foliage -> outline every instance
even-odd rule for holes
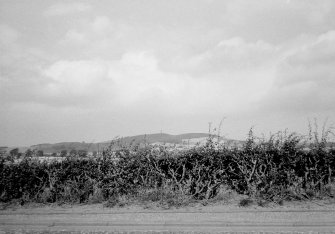
[[[14,157],[18,156],[19,152],[19,149],[17,148],[13,148],[15,149],[10,150],[10,154],[13,158]]]
[[[116,142],[104,151],[102,157],[88,158],[85,152],[69,152],[70,157],[65,157],[63,161],[41,162],[31,157],[26,157],[20,162],[9,161],[4,157],[0,163],[0,201],[7,202],[18,198],[25,201],[48,202],[61,202],[78,203],[107,201],[109,207],[126,203],[124,197],[132,197],[140,201],[158,202],[167,206],[179,206],[193,200],[207,200],[217,197],[222,186],[238,193],[248,195],[248,199],[241,201],[240,206],[251,204],[249,200],[268,201],[274,201],[280,203],[286,199],[308,199],[313,197],[334,196],[335,148],[327,148],[327,139],[323,136],[320,142],[316,136],[314,142],[304,141],[304,137],[293,133],[279,132],[266,140],[255,137],[251,129],[243,147],[230,148],[215,141],[214,137],[210,136],[206,144],[182,151],[171,151],[163,146],[137,145],[133,144],[126,146]],[[17,152],[10,152],[11,156]]]

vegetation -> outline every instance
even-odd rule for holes
[[[105,202],[107,206],[126,205],[132,201],[143,202],[156,202],[163,206],[178,206],[186,204],[192,201],[204,201],[217,198],[225,188],[249,196],[239,204],[244,207],[255,201],[259,204],[266,202],[276,202],[280,204],[286,200],[307,199],[329,197],[334,197],[335,193],[334,173],[335,169],[335,149],[326,142],[332,133],[329,129],[318,136],[317,129],[306,138],[294,133],[281,132],[273,135],[267,140],[256,138],[251,130],[243,147],[229,147],[216,141],[216,137],[210,136],[205,145],[182,151],[170,151],[163,146],[157,147],[132,144],[127,146],[119,144],[118,148],[112,145],[104,151],[102,157],[87,158],[84,152],[71,152],[65,160],[58,162],[40,162],[30,157],[25,157],[20,163],[7,160],[10,156],[17,156],[18,152],[11,151],[8,157],[2,157],[0,164],[0,202],[18,201],[22,203],[31,201],[44,203],[65,202],[72,203]],[[77,157],[84,153],[84,157]]]
[[[64,142],[53,144],[40,144],[31,146],[32,149],[42,150],[44,153],[49,154],[56,152],[60,152],[64,151],[69,152],[72,150],[78,151],[83,150],[87,151],[94,152],[94,151],[99,152],[103,149],[109,147],[110,141],[105,142],[99,142],[95,143],[93,142],[89,143],[81,142]],[[163,133],[158,133],[156,134],[149,134],[133,136],[121,138],[123,143],[126,144],[134,143],[137,144],[145,142],[149,144],[157,142],[162,142],[174,144],[181,144],[183,139],[198,138],[204,138],[209,135],[205,133],[192,133],[176,135],[172,135]]]

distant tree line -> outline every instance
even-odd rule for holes
[[[67,150],[62,150],[58,153],[54,152],[50,154],[45,154],[43,150],[32,149],[28,148],[25,152],[21,152],[20,153],[19,148],[14,148],[7,152],[7,147],[1,147],[4,149],[0,150],[0,154],[1,158],[6,158],[11,160],[27,158],[36,157],[50,156],[55,157],[57,156],[62,157],[75,157],[84,158],[88,156],[88,151],[86,150],[79,150],[73,149],[68,152]],[[95,151],[96,152],[92,152],[92,156],[97,156],[97,152]]]

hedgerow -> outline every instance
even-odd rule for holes
[[[315,197],[334,197],[335,148],[328,147],[325,140],[311,142],[303,142],[303,138],[296,134],[279,134],[271,136],[268,140],[257,140],[250,131],[249,136],[243,147],[231,147],[215,142],[214,138],[210,137],[205,145],[182,151],[171,151],[163,147],[143,146],[111,147],[105,150],[102,157],[92,158],[69,157],[62,161],[42,162],[32,158],[26,158],[19,162],[8,161],[4,157],[0,163],[0,202],[9,202],[15,200],[48,203],[61,202],[76,203],[99,202],[108,201],[114,204],[122,198],[142,200],[178,205],[190,199],[195,200],[205,200],[215,198],[223,187],[233,190],[238,193],[247,195],[252,199],[279,202],[288,199],[309,199]]]

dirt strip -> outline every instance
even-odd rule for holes
[[[331,203],[319,205],[302,203],[300,204],[291,204],[281,207],[259,207],[255,206],[246,208],[228,205],[219,205],[199,206],[165,210],[161,208],[153,207],[149,209],[145,209],[141,207],[111,208],[107,208],[100,204],[96,205],[70,206],[14,207],[0,211],[0,233],[105,233],[149,233],[220,233],[224,232],[247,233],[251,232],[258,233],[335,233],[335,205]]]

